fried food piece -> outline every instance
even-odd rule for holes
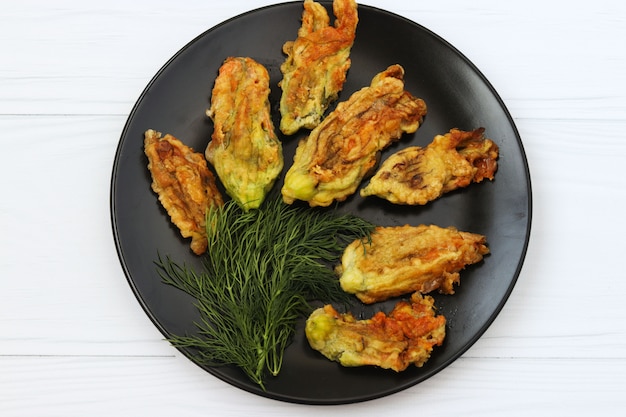
[[[252,59],[245,57],[229,57],[221,66],[212,91],[211,106],[207,113],[214,123],[214,132],[205,152],[205,156],[215,169],[228,194],[245,210],[258,208],[264,200],[283,168],[283,156],[282,145],[275,133],[270,114],[269,92],[269,75],[265,67]]]
[[[173,222],[178,228],[185,239],[191,237],[191,249],[194,253],[199,255],[205,252],[207,248],[207,241],[205,227],[205,217],[207,208],[224,205],[220,191],[216,187],[214,176],[208,168],[206,161],[201,153],[196,152],[171,135],[167,134],[162,137],[161,133],[150,129],[144,133],[144,151],[148,159],[148,168],[152,177],[152,188]]]
[[[340,276],[340,284],[343,290],[356,295],[362,302],[369,304],[413,292],[428,293],[436,289],[443,294],[454,294],[454,284],[460,284],[460,271],[468,265],[481,261],[484,255],[489,254],[485,236],[457,230],[453,227],[444,228],[433,225],[414,226],[406,225],[395,227],[377,227],[371,235],[371,240],[356,240],[347,246],[342,256],[341,265],[337,266],[336,271]]]
[[[439,346],[444,342],[446,319],[443,315],[436,316],[432,297],[414,293],[409,301],[399,301],[387,317],[384,312],[377,312],[371,319],[357,321],[351,313],[340,314],[330,304],[314,311],[306,322],[305,333],[311,347],[320,352],[329,359],[348,367],[372,365],[398,372],[405,370],[411,363],[420,368],[429,359],[434,346]]]
[[[296,40],[286,42],[282,48],[287,57],[281,68],[283,78],[279,85],[283,90],[280,102],[280,111],[281,115],[280,130],[287,135],[293,134],[301,128],[311,129],[319,124],[328,106],[337,99],[346,79],[346,75],[351,63],[349,56],[355,37],[358,20],[357,5],[354,0],[334,0],[333,9],[336,18],[334,26],[329,26],[329,16],[324,6],[312,0],[305,0],[301,26]]]
[[[472,131],[462,131],[454,128],[444,135],[437,135],[431,143],[424,148],[418,147],[408,147],[392,155],[382,163],[380,169],[371,179],[368,185],[359,191],[362,197],[374,195],[396,204],[423,205],[438,198],[443,194],[458,188],[466,187],[472,183],[478,183],[485,179],[493,180],[497,168],[498,146],[491,140],[484,137],[484,128],[479,128]]]
[[[404,89],[404,69],[399,65],[393,65],[374,77],[370,85],[356,92],[346,101],[340,103],[309,135],[298,144],[293,164],[286,174],[284,185],[282,189],[283,200],[289,205],[296,200],[307,201],[310,206],[328,206],[334,201],[342,201],[355,192],[364,177],[373,171],[377,163],[379,152],[401,137],[403,133],[412,133],[417,130],[426,114],[426,105],[422,99],[416,98]]]

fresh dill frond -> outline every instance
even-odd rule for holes
[[[176,335],[169,338],[172,345],[193,349],[197,362],[213,366],[230,364],[240,367],[250,379],[264,389],[264,378],[268,372],[275,376],[280,372],[285,349],[291,341],[297,320],[312,311],[310,301],[346,302],[349,296],[342,291],[331,266],[338,262],[346,245],[356,239],[369,237],[375,225],[359,217],[330,210],[319,210],[289,206],[277,198],[266,202],[258,209],[245,212],[235,203],[229,202],[222,207],[208,209],[206,222],[207,226],[208,249],[201,271],[195,271],[177,263],[171,259],[159,257],[156,263],[163,281],[195,297],[201,320],[197,323],[198,331],[196,335]]]

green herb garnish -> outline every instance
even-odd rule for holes
[[[244,212],[233,202],[226,203],[223,207],[210,209],[207,216],[208,251],[201,271],[194,271],[171,260],[159,257],[157,264],[164,282],[180,289],[196,298],[196,304],[201,316],[197,335],[171,337],[169,342],[178,347],[193,348],[195,361],[213,366],[229,364],[239,366],[250,379],[263,388],[266,372],[276,376],[281,368],[284,350],[291,340],[297,320],[312,311],[310,300],[321,300],[328,302],[347,300],[330,265],[339,261],[345,245],[355,239],[369,236],[374,226],[363,219],[329,210],[314,210],[289,206],[277,199],[265,202],[261,209]]]

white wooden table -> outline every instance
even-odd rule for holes
[[[188,41],[221,21],[272,2],[260,0],[198,1],[131,1],[23,0],[3,3],[0,13],[0,286],[0,416],[128,416],[217,415],[317,416],[323,413],[346,416],[413,415],[550,416],[623,415],[626,409],[626,246],[622,239],[626,231],[626,137],[626,3],[620,0],[556,2],[531,0],[510,2],[491,0],[421,2],[394,0],[363,2],[404,16],[436,32],[466,55],[491,81],[512,114],[523,141],[531,170],[534,202],[532,235],[524,267],[507,305],[482,338],[456,362],[432,378],[398,394],[363,403],[329,407],[295,405],[256,396],[233,387],[200,369],[167,343],[142,310],[129,287],[118,260],[111,231],[109,197],[112,162],[120,134],[135,100],[159,68]]]

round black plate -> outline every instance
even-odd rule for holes
[[[499,169],[493,182],[488,181],[451,193],[424,207],[394,206],[376,198],[363,199],[357,195],[338,206],[340,210],[357,214],[379,225],[437,224],[486,235],[491,252],[484,261],[463,271],[457,293],[451,296],[434,295],[439,312],[448,318],[446,341],[422,368],[412,367],[401,373],[368,367],[345,368],[327,360],[308,346],[300,324],[294,341],[287,349],[282,370],[278,377],[269,377],[265,392],[252,383],[235,367],[205,367],[208,372],[235,386],[260,395],[290,402],[314,404],[335,404],[362,401],[390,394],[419,383],[446,367],[467,350],[484,332],[500,311],[512,290],[520,272],[529,239],[531,219],[531,189],[529,172],[521,141],[512,119],[498,95],[480,72],[450,44],[423,27],[400,16],[376,8],[360,5],[356,40],[351,54],[352,64],[340,100],[345,100],[354,91],[368,85],[375,74],[398,62],[405,68],[406,89],[427,102],[428,114],[423,125],[415,134],[407,136],[384,153],[383,158],[406,145],[427,145],[435,134],[443,134],[453,127],[468,130],[483,126],[500,148]],[[212,123],[204,114],[218,69],[227,56],[250,56],[266,66],[270,74],[272,112],[277,127],[280,73],[279,66],[283,61],[282,44],[295,38],[300,24],[302,2],[294,2],[265,7],[240,15],[205,32],[180,50],[156,75],[139,98],[123,130],[113,166],[111,190],[112,226],[119,256],[130,285],[147,314],[164,335],[194,332],[193,322],[198,316],[189,296],[161,282],[154,265],[158,253],[193,266],[200,262],[189,250],[189,242],[180,238],[150,187],[151,182],[143,149],[143,132],[149,128],[172,134],[202,153],[212,133]],[[286,167],[290,166],[296,143],[303,134],[283,138]],[[356,314],[366,318],[378,309],[387,309],[395,300],[380,305],[357,307]],[[281,187],[282,176],[275,186]]]

